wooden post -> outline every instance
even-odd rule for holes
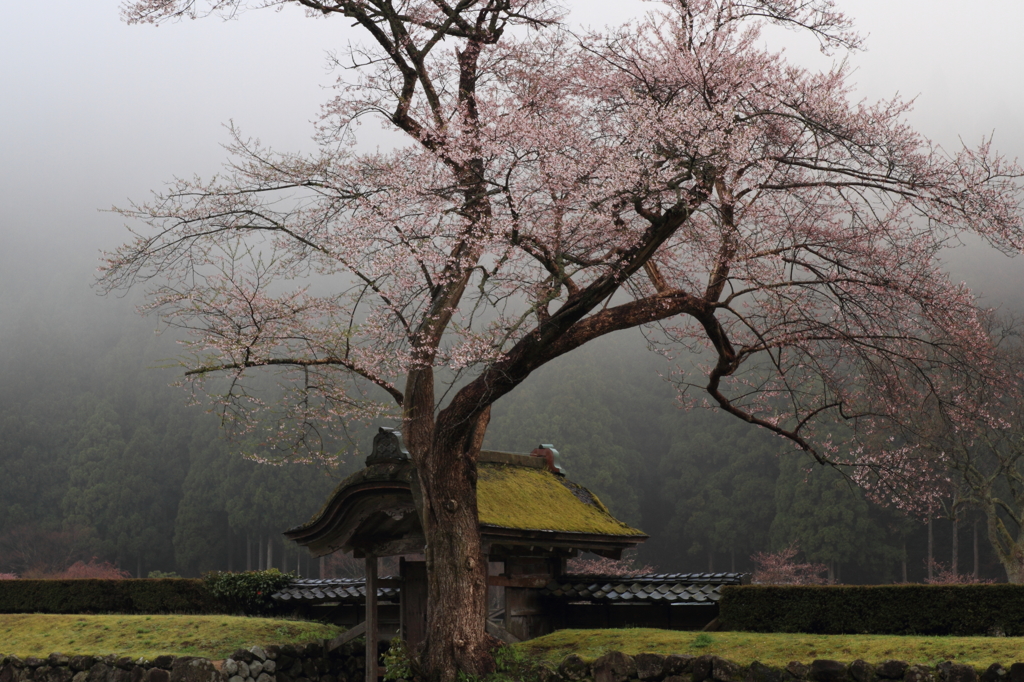
[[[400,564],[400,575],[401,585],[400,602],[401,638],[412,647],[418,647],[424,640],[426,636],[426,596],[427,592],[425,563],[408,561],[403,559]]]
[[[377,597],[377,559],[375,555],[367,554],[365,560],[365,570],[366,578],[365,582],[366,628],[365,640],[366,644],[365,657],[366,682],[377,682],[378,676],[378,620]]]
[[[404,641],[408,641],[406,618],[407,603],[408,601],[405,589],[400,590],[399,605],[399,621],[398,638]],[[406,568],[406,562],[405,557],[399,557],[399,579],[402,583],[402,587],[405,588]]]

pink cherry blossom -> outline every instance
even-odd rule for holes
[[[545,362],[596,337],[628,326],[655,325],[657,342],[694,352],[703,364],[676,372],[682,395],[704,392],[716,407],[781,434],[822,461],[853,466],[864,485],[939,476],[933,456],[919,457],[911,443],[858,445],[828,436],[836,419],[852,435],[880,433],[919,409],[936,409],[954,420],[984,409],[969,387],[999,382],[971,292],[942,273],[936,256],[963,233],[977,233],[1005,252],[1022,248],[1019,168],[982,144],[950,153],[923,139],[906,124],[907,102],[851,102],[848,69],[811,73],[760,47],[759,30],[767,21],[807,29],[829,50],[858,45],[847,20],[829,3],[702,1],[670,2],[638,23],[580,38],[551,25],[557,16],[541,2],[509,3],[503,23],[548,28],[467,41],[407,59],[370,60],[339,85],[318,126],[319,153],[310,157],[274,152],[232,129],[231,159],[222,177],[176,181],[151,201],[118,210],[145,230],[109,257],[101,279],[109,288],[151,282],[150,309],[191,333],[186,364],[196,388],[212,388],[224,414],[248,434],[274,414],[267,441],[316,457],[338,423],[375,420],[407,407],[409,377],[420,369],[461,383],[451,405],[472,418]],[[132,23],[241,10],[242,3],[149,0],[124,6]],[[375,114],[409,136],[409,143],[391,152],[359,153],[352,146],[359,117]],[[408,1],[404,29],[378,45],[421,44],[436,35],[442,4]],[[359,17],[390,3],[308,3],[316,11]],[[282,382],[274,400],[261,399],[249,376],[259,368],[275,370]],[[472,62],[473,93],[457,87]],[[215,373],[231,375],[227,384],[203,382]],[[423,75],[402,71],[415,61]]]
[[[176,180],[150,200],[117,209],[129,222],[134,239],[108,255],[100,279],[109,290],[143,283],[150,290],[149,309],[188,332],[185,382],[206,393],[245,438],[263,440],[263,459],[333,457],[332,436],[351,422],[399,417],[423,490],[420,513],[429,546],[444,565],[475,565],[475,544],[447,545],[457,525],[462,538],[473,537],[475,464],[492,405],[542,365],[601,336],[630,327],[647,326],[652,344],[676,361],[681,402],[702,401],[779,435],[821,462],[843,467],[873,494],[928,506],[945,481],[942,457],[913,442],[913,417],[927,411],[955,425],[987,418],[989,401],[1006,385],[971,291],[942,272],[938,256],[969,233],[1008,253],[1023,248],[1021,169],[982,141],[975,147],[947,151],[924,138],[907,124],[908,101],[855,102],[849,70],[842,62],[826,72],[809,71],[764,48],[759,32],[770,23],[810,36],[826,51],[857,49],[860,40],[831,0],[666,0],[642,20],[582,37],[560,27],[558,8],[541,0],[294,0],[315,16],[358,24],[367,40],[337,59],[346,68],[316,127],[315,155],[274,152],[232,128],[229,160],[221,176]],[[127,21],[142,24],[294,3],[290,0],[133,0],[123,7]],[[427,650],[436,669],[482,670],[483,633],[434,611],[430,623],[449,644]],[[449,574],[448,611],[483,612],[485,583]],[[391,151],[358,152],[359,122],[373,116],[405,137]],[[466,501],[465,511],[439,519],[440,499]]]

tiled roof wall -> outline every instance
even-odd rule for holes
[[[724,572],[725,573],[659,573],[645,574],[628,577],[583,574],[562,576],[559,581],[583,582],[597,580],[627,582],[638,581],[644,583],[676,583],[688,585],[737,585],[749,582],[749,574]]]
[[[365,602],[365,579],[296,579],[287,587],[272,595],[273,599],[283,602],[304,602],[311,603],[328,602],[361,603]],[[397,601],[400,593],[400,588],[394,587],[379,587],[377,591],[379,600],[386,601]]]
[[[627,602],[658,602],[682,605],[698,605],[716,603],[720,597],[719,591],[722,585],[741,584],[747,580],[746,574],[730,573],[677,573],[673,574],[651,574],[631,577],[613,576],[564,576],[552,581],[541,590],[541,596],[572,601]],[[290,586],[274,594],[273,598],[282,602],[319,603],[324,602],[359,603],[365,602],[365,581],[361,579],[296,579]],[[379,587],[378,599],[385,601],[397,601],[401,589],[396,587]]]

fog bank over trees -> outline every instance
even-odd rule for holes
[[[146,576],[152,569],[194,575],[204,570],[255,567],[266,563],[266,539],[309,518],[344,474],[361,465],[361,457],[350,456],[334,471],[291,465],[281,468],[246,463],[219,432],[216,418],[186,404],[182,389],[169,386],[178,370],[157,366],[176,351],[171,339],[154,335],[152,322],[135,316],[126,302],[118,313],[90,294],[80,301],[86,317],[95,316],[104,324],[81,327],[76,314],[4,328],[0,381],[0,571],[36,574],[95,556]],[[485,447],[527,452],[541,443],[553,443],[561,452],[569,477],[593,489],[617,516],[650,534],[637,559],[665,571],[752,570],[751,553],[798,544],[807,560],[826,563],[844,583],[901,581],[905,548],[908,580],[926,578],[927,525],[871,504],[845,481],[799,457],[787,443],[722,414],[677,408],[664,359],[648,352],[639,337],[622,334],[544,369],[496,406]],[[960,572],[973,571],[973,532],[978,529],[981,576],[1003,579],[997,560],[970,513],[960,524]],[[933,524],[936,561],[951,564],[951,523],[940,519]],[[296,569],[295,551],[282,558],[282,544],[271,548],[273,565]],[[301,571],[318,576],[319,565],[305,557]]]
[[[323,46],[345,40],[325,23],[257,16],[225,25],[192,21],[155,30],[119,24],[115,2],[63,5],[55,14],[18,2],[0,9],[0,55],[13,67],[0,76],[0,159],[0,527],[0,572],[44,573],[82,557],[110,560],[133,572],[239,569],[267,563],[266,539],[307,518],[341,477],[362,462],[352,455],[333,470],[296,466],[270,469],[242,461],[201,408],[187,407],[183,390],[168,386],[180,376],[173,337],[155,335],[156,321],[135,316],[136,298],[98,297],[91,287],[99,252],[125,239],[120,218],[98,210],[156,188],[173,175],[216,172],[227,136],[221,125],[232,119],[280,150],[308,149],[311,118],[324,97]],[[638,558],[665,571],[751,569],[750,554],[798,544],[807,560],[826,563],[842,581],[882,582],[925,577],[927,525],[870,503],[831,471],[808,467],[784,442],[719,414],[677,409],[665,361],[647,352],[639,335],[621,334],[547,366],[495,406],[486,446],[527,452],[542,441],[562,451],[570,477],[594,489],[616,514],[653,536]],[[870,35],[867,54],[855,57],[861,87],[871,97],[920,93],[914,124],[953,147],[959,134],[972,144],[995,129],[996,146],[1012,156],[1024,152],[1017,128],[1022,96],[1005,82],[1024,62],[1017,42],[1002,34],[1024,22],[1020,8],[993,2],[966,17],[951,4],[864,2],[844,3]],[[982,294],[985,304],[1024,313],[1024,260],[1007,258],[975,243],[947,255],[948,271]],[[972,515],[960,523],[960,571],[973,571],[975,522]],[[932,525],[935,558],[950,563],[951,525],[940,519]],[[1002,578],[998,563],[982,536],[977,559],[982,576]],[[270,547],[272,564],[295,569],[297,555]],[[615,3],[591,3],[589,21],[599,25]]]

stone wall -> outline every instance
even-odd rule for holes
[[[322,644],[257,647],[238,651],[223,661],[212,661],[204,658],[160,656],[152,660],[113,657],[71,656],[55,653],[44,659],[0,655],[0,682],[361,682],[364,678],[364,649],[361,641],[349,643],[325,656]],[[667,656],[646,653],[634,656],[612,651],[589,664],[576,655],[567,656],[556,669],[541,667],[528,676],[540,682],[960,682],[1024,682],[1024,663],[1014,663],[1008,668],[996,663],[980,674],[970,666],[948,662],[933,666],[918,666],[894,659],[875,665],[859,660],[849,664],[828,660],[816,660],[809,664],[794,662],[780,668],[758,664],[741,666],[714,656]]]
[[[223,661],[212,661],[204,658],[190,657],[158,656],[152,660],[123,657],[51,654],[46,658],[27,657],[23,659],[16,656],[0,654],[0,682],[361,682],[365,676],[364,645],[360,642],[345,645],[326,656],[322,644],[253,647],[239,650]]]
[[[537,677],[544,682],[625,682],[636,680],[643,682],[1024,682],[1024,663],[1014,663],[1008,668],[996,663],[980,674],[970,666],[946,661],[933,667],[910,665],[904,661],[890,660],[874,665],[861,660],[848,664],[830,660],[816,660],[809,664],[793,662],[782,668],[772,667],[757,663],[747,666],[741,666],[714,656],[667,656],[645,653],[634,656],[612,651],[590,664],[575,655],[568,655],[556,669],[544,668],[538,671]]]

